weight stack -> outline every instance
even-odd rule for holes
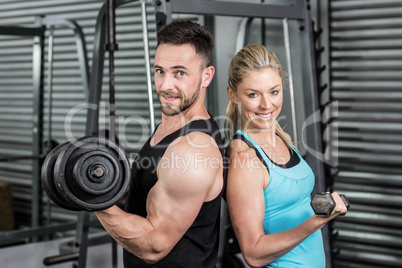
[[[1,217],[0,224],[0,231],[9,231],[14,229],[14,216],[12,204],[12,196],[11,187],[8,183],[0,182],[0,213]]]

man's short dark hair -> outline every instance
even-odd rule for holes
[[[162,44],[166,44],[181,45],[188,44],[192,45],[195,49],[196,53],[204,59],[205,65],[204,67],[210,66],[212,63],[212,53],[214,45],[212,35],[208,28],[197,23],[189,20],[177,20],[161,28],[161,29],[158,33],[158,46]]]

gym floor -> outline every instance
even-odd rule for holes
[[[60,254],[59,247],[62,244],[72,240],[72,238],[65,238],[44,242],[32,243],[16,246],[8,247],[0,249],[0,263],[1,268],[43,268],[47,267],[58,268],[71,268],[73,263],[74,262],[70,262],[48,266],[44,266],[43,261],[46,257],[53,256]],[[88,254],[86,268],[108,268],[112,267],[112,247],[111,243],[104,244],[88,247]],[[118,245],[118,268],[123,268],[122,251],[122,247]],[[89,237],[92,238],[96,236],[105,235],[102,233],[90,235]]]

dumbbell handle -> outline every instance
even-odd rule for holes
[[[336,205],[335,201],[334,200],[329,192],[323,192],[325,193],[320,193],[316,194],[311,202],[311,205],[316,215],[330,215],[335,207]],[[345,195],[341,194],[339,195],[347,208],[348,211],[350,207],[350,204],[348,200]],[[345,215],[346,213],[345,214],[341,214],[341,215]]]

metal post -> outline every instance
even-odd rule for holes
[[[111,240],[112,250],[112,268],[117,268],[118,266],[118,255],[117,257],[118,249],[116,240],[115,240],[112,238],[111,237],[112,242]]]
[[[47,141],[49,146],[51,146],[52,140],[52,101],[53,79],[53,50],[54,32],[54,28],[53,25],[50,29],[48,41],[48,128]],[[47,219],[46,221],[48,225],[50,224],[51,212],[51,208],[50,199],[47,195]]]
[[[261,18],[261,44],[264,46],[266,46],[266,28],[265,19],[263,18]],[[262,5],[265,1],[266,0],[261,0]]]
[[[43,58],[44,36],[44,30],[42,34],[34,37],[33,54],[33,78],[34,96],[33,119],[32,134],[33,132],[33,155],[42,155],[43,143],[43,68]],[[32,192],[32,227],[38,227],[40,220],[39,215],[41,195],[40,173],[42,161],[38,158],[35,158],[33,163]],[[36,25],[40,25],[40,17],[38,17],[36,21]]]
[[[146,69],[147,82],[148,96],[149,111],[150,123],[150,127],[151,133],[154,131],[155,127],[155,121],[153,99],[152,84],[150,68],[149,43],[148,40],[147,15],[146,10],[146,0],[140,0],[141,5],[142,25],[143,35],[144,49],[144,53]]]
[[[295,103],[294,90],[293,83],[292,62],[291,58],[290,37],[289,32],[288,19],[284,17],[283,22],[284,41],[285,45],[286,57],[288,70],[289,84],[290,95],[291,105],[292,125],[293,131],[293,140],[295,141],[295,145],[297,149],[297,146],[298,139],[297,132],[297,128]]]
[[[315,53],[315,48],[312,25],[309,11],[306,2],[303,1],[304,6],[301,7],[304,13],[304,20],[300,30],[301,43],[302,57],[302,62],[306,64],[302,74],[304,78],[303,82],[305,110],[306,116],[313,116],[316,114],[320,114],[320,109],[317,74],[315,70],[317,71],[314,53]],[[322,192],[326,190],[325,181],[324,159],[322,159],[323,155],[322,141],[321,118],[313,118],[314,125],[310,126],[307,134],[307,129],[305,129],[306,135],[305,145],[311,148],[310,153],[306,154],[305,159],[313,169],[316,178],[314,192]],[[331,252],[330,237],[328,225],[325,225],[322,229],[326,259],[326,268],[332,268]]]
[[[101,95],[103,75],[104,63],[104,47],[106,42],[105,25],[105,5],[103,5],[98,15],[95,32],[93,55],[92,56],[92,63],[89,86],[88,107],[87,117],[86,122],[86,134],[90,135],[98,133],[99,129],[99,106]]]
[[[87,255],[88,247],[88,241],[89,223],[89,219],[90,213],[86,211],[81,211],[78,215],[76,233],[76,244],[72,246],[76,249],[78,248],[79,250],[78,268],[85,268],[86,266]],[[77,250],[72,250],[75,251]]]
[[[85,37],[81,27],[74,21],[70,20],[61,19],[55,18],[48,18],[44,17],[41,21],[42,25],[46,25],[52,29],[61,27],[70,29],[74,31],[77,49],[77,52],[80,68],[81,77],[86,99],[88,99],[89,91],[89,67],[87,53]],[[50,35],[49,37],[49,43],[50,41]]]
[[[115,0],[106,0],[107,8],[107,14],[106,18],[107,24],[107,37],[108,43],[106,44],[106,48],[109,53],[109,58],[108,56],[109,62],[109,139],[115,143],[116,130],[115,121],[115,109],[116,111],[115,102],[115,84],[114,51],[119,49],[117,45],[115,35],[116,35],[115,26]]]
[[[235,53],[236,53],[242,48],[243,48],[246,42],[246,31],[247,25],[249,22],[250,18],[243,18],[240,23],[238,29],[236,39],[235,49]]]

